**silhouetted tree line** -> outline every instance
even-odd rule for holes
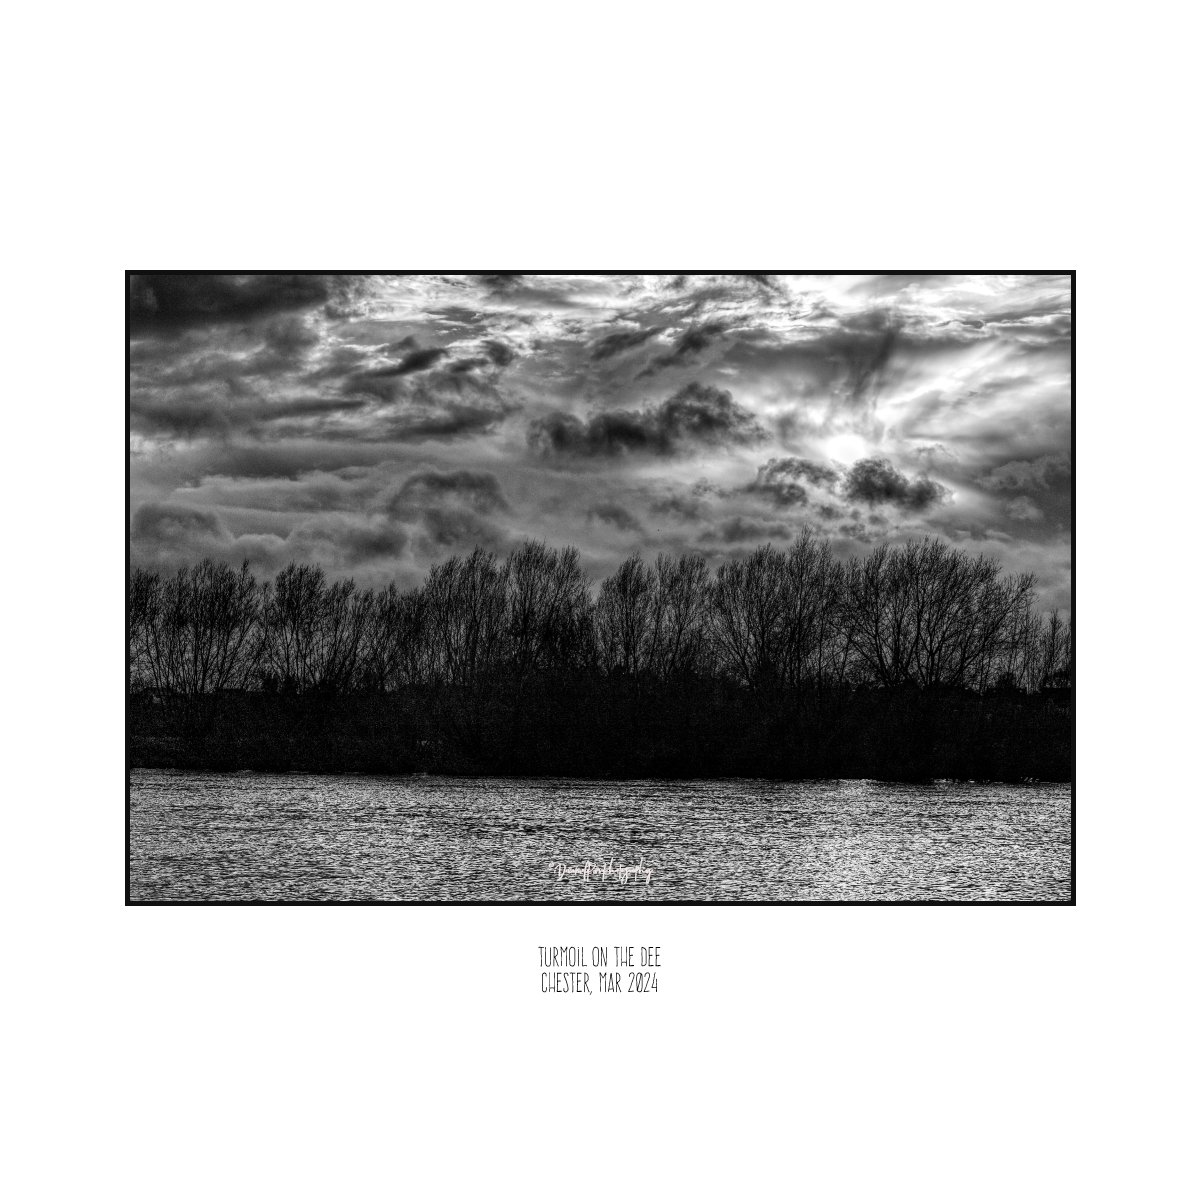
[[[204,765],[384,770],[422,769],[575,774],[943,774],[1063,777],[1069,766],[1070,625],[1037,607],[1033,576],[1001,574],[998,564],[932,539],[879,549],[853,562],[836,562],[828,544],[805,532],[785,550],[765,546],[712,572],[701,555],[631,557],[593,592],[576,550],[526,542],[503,559],[480,549],[434,566],[420,588],[372,590],[327,578],[320,567],[291,564],[269,582],[209,560],[166,577],[135,569],[129,583],[129,624],[134,760]]]

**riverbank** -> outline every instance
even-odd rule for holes
[[[440,691],[322,697],[237,693],[193,699],[134,697],[129,706],[129,762],[135,767],[285,772],[600,778],[866,778],[903,781],[938,779],[1071,781],[1072,727],[1070,704],[1058,695],[891,692],[875,689],[811,696],[754,695],[700,684],[693,688],[604,690],[577,689],[569,693],[456,694]]]

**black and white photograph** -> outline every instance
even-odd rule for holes
[[[1074,903],[1074,273],[216,273],[127,272],[128,902],[137,903]]]
[[[16,8],[7,54],[5,612],[5,1141],[0,1190],[20,1200],[612,1200],[1173,1200],[1195,1192],[1194,778],[1194,181],[1195,42],[1185,9],[1017,0],[997,10],[946,3],[825,5],[636,3],[287,6],[272,0],[166,5]]]

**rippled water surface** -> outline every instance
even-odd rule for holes
[[[625,781],[351,777],[135,770],[132,774],[131,892],[134,900],[313,900],[606,901],[723,900],[1070,900],[1070,788],[1065,785],[938,784],[918,786],[859,781],[781,782],[755,780]],[[616,869],[640,867],[650,871],[621,879]]]

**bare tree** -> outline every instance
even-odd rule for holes
[[[811,693],[850,682],[982,690],[1005,685],[1033,692],[1070,682],[1073,647],[1069,621],[1037,610],[1032,575],[1003,575],[997,562],[930,539],[882,548],[844,564],[834,561],[830,545],[805,530],[785,552],[766,545],[710,574],[703,557],[659,555],[651,568],[636,554],[600,585],[595,602],[577,552],[525,541],[502,562],[482,548],[432,567],[423,587],[402,594],[394,584],[375,594],[348,580],[330,582],[318,566],[290,564],[269,584],[257,585],[251,573],[208,560],[164,578],[140,569],[130,575],[128,625],[131,686],[187,697],[262,684],[298,692],[386,691],[435,685],[471,698],[470,711],[478,716],[485,688],[498,685],[518,709],[533,698],[533,680],[545,694],[598,668],[603,676],[664,682],[688,676],[723,677],[753,690],[781,687],[792,693]]]
[[[506,633],[507,659],[510,671],[519,682],[538,672],[553,668],[570,671],[584,664],[589,656],[590,599],[587,581],[581,566],[578,551],[572,548],[555,551],[540,543],[526,541],[511,553],[505,566],[507,625]]]
[[[675,559],[661,553],[655,562],[653,588],[655,612],[651,622],[652,634],[649,654],[650,668],[657,677],[664,680],[703,670],[706,660],[707,605],[710,580],[706,562],[700,555],[691,554]]]
[[[757,548],[747,559],[722,564],[709,590],[710,633],[718,671],[752,688],[763,686],[776,678],[779,663],[786,594],[786,567],[784,555],[770,546]]]
[[[190,698],[228,688],[243,688],[249,683],[257,661],[260,602],[258,587],[246,563],[238,573],[228,566],[207,559],[191,568],[181,568],[171,577],[153,582],[142,572],[131,583],[131,635],[137,627],[139,665],[153,685],[162,691]]]
[[[608,674],[638,678],[654,658],[659,645],[663,616],[656,580],[638,554],[626,560],[601,586],[595,612],[598,648],[602,668]]]
[[[843,572],[833,558],[828,543],[819,542],[810,530],[805,529],[789,548],[784,565],[779,655],[779,671],[784,682],[793,689],[812,689],[843,680],[848,659],[848,643],[841,630],[838,619],[842,596]]]
[[[507,571],[497,563],[495,555],[477,548],[466,558],[454,557],[430,570],[424,593],[435,676],[442,682],[462,688],[473,688],[496,670],[505,625]]]
[[[360,592],[351,579],[328,585],[323,569],[317,566],[291,564],[278,573],[273,586],[267,588],[263,609],[263,668],[283,690],[302,692],[337,692],[349,689],[357,676],[360,652],[373,608],[373,598],[370,592]]]
[[[1018,619],[1030,603],[1034,582],[1032,575],[1001,579],[998,563],[983,556],[973,558],[941,542],[928,539],[893,548],[882,547],[848,567],[842,605],[842,622],[859,665],[876,682],[887,687],[908,683],[922,686],[985,687],[1002,669],[1006,655],[1014,648]]]
[[[360,650],[359,678],[362,687],[371,691],[391,691],[403,686],[419,685],[428,682],[430,665],[428,649],[427,604],[423,589],[401,593],[394,583],[372,596],[372,606]]]
[[[1047,688],[1065,686],[1070,681],[1070,631],[1057,610],[1047,614],[1035,610],[1030,605],[1014,618],[1010,649],[1004,674],[1017,686],[1027,691],[1036,692]]]
[[[153,671],[156,665],[152,652],[154,628],[158,620],[161,595],[161,581],[157,575],[144,569],[138,568],[131,573],[128,588],[128,619],[127,624],[131,691],[162,684]]]

